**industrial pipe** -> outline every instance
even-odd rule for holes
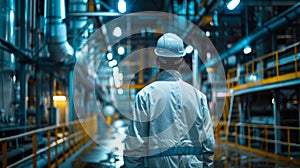
[[[50,56],[54,61],[61,62],[68,62],[73,61],[74,50],[67,40],[67,32],[66,23],[63,21],[66,17],[65,5],[65,1],[63,0],[46,0],[45,7],[45,25],[46,23],[45,30],[45,34],[50,55]]]
[[[15,42],[15,5],[14,0],[1,0],[0,3],[0,23],[2,24],[0,30],[0,38],[6,41],[14,44]],[[8,52],[1,51],[1,63],[4,69],[0,69],[4,71],[9,70],[14,70],[15,68],[15,61],[14,56],[10,53],[6,53]]]
[[[242,49],[248,44],[268,33],[276,31],[279,27],[287,24],[287,23],[297,19],[300,14],[300,1],[293,6],[279,15],[273,18],[268,21],[258,30],[236,43],[233,47],[229,49],[225,52],[220,55],[220,58],[210,60],[203,65],[201,66],[201,70],[206,69],[204,68],[212,66],[217,63],[218,59],[222,60],[234,54]]]
[[[13,117],[14,114],[12,113],[13,109],[11,108],[11,104],[13,100],[13,96],[11,91],[13,87],[13,83],[11,79],[13,73],[15,69],[15,58],[13,54],[9,52],[2,50],[0,50],[0,55],[1,61],[0,59],[1,87],[1,91],[0,89],[1,97],[1,103],[0,101],[1,107],[0,117],[2,121],[3,122],[7,122],[8,118],[9,117]],[[2,24],[0,30],[0,38],[9,43],[15,43],[15,4],[14,0],[1,0],[0,3],[0,23]]]

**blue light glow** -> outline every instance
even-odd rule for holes
[[[123,0],[119,0],[118,5],[118,9],[120,13],[125,13],[126,11],[126,2]]]
[[[243,50],[244,54],[248,54],[252,52],[252,50],[251,46],[247,45],[248,46],[245,46]]]
[[[232,0],[227,4],[227,8],[230,10],[233,10],[239,5],[240,1],[241,0]]]

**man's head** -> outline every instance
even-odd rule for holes
[[[176,34],[170,33],[166,33],[158,39],[156,47],[154,51],[154,52],[158,57],[157,62],[160,66],[162,69],[169,70],[167,69],[177,70],[183,61],[183,58],[185,55],[186,54],[183,42]]]

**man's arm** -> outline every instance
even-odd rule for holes
[[[213,161],[215,149],[215,141],[213,129],[213,122],[212,122],[210,114],[206,97],[204,97],[202,102],[203,108],[203,115],[204,119],[203,128],[203,132],[205,135],[205,139],[202,140],[204,140],[202,143],[202,149],[204,153],[209,153],[203,155],[203,166],[204,168],[213,166]]]
[[[148,122],[144,122],[147,121],[144,117],[147,117],[147,106],[148,106],[145,102],[144,97],[138,94],[137,95],[135,103],[135,107],[133,111],[133,119],[130,124],[128,128],[127,137],[125,138],[124,161],[124,166],[130,168],[140,167],[144,167],[144,156],[147,156],[147,152],[148,136]]]

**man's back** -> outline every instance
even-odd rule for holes
[[[199,91],[187,83],[181,80],[181,75],[176,71],[165,71],[160,74],[158,81],[152,83],[144,88],[137,94],[133,116],[134,122],[130,125],[128,135],[136,138],[126,138],[125,143],[125,155],[134,154],[135,157],[126,157],[125,162],[128,167],[135,166],[139,166],[160,167],[164,166],[171,167],[202,167],[203,159],[201,153],[213,153],[214,149],[214,142],[211,119],[207,106],[206,97]],[[204,157],[204,165],[212,163],[208,157]],[[142,164],[137,165],[139,162]]]

